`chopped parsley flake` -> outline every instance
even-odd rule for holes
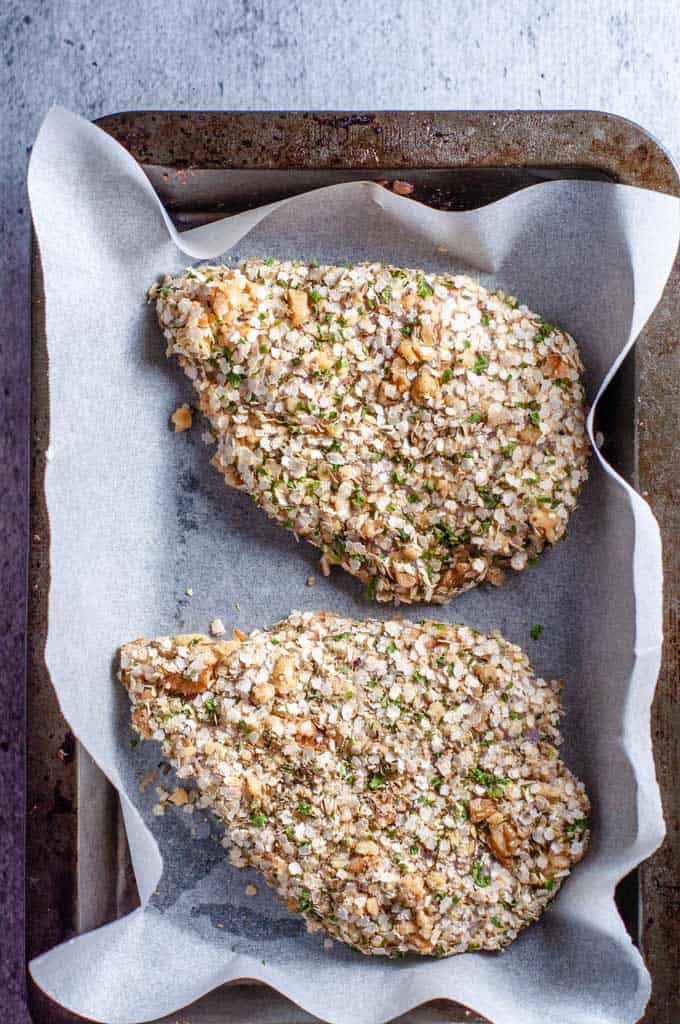
[[[487,791],[490,796],[502,796],[503,792],[502,787],[508,785],[510,780],[485,771],[477,767],[473,767],[468,774],[469,779],[475,783],[486,787]],[[504,693],[503,697],[507,696]]]
[[[491,882],[491,877],[489,874],[485,874],[481,861],[477,860],[473,864],[471,873],[476,885],[483,888],[488,887]]]
[[[313,909],[313,905],[310,891],[304,888],[298,898],[298,911],[302,913],[308,912]]]
[[[534,342],[539,343],[543,341],[553,333],[556,328],[551,324],[544,321],[541,321],[540,325],[534,337]]]
[[[478,493],[482,500],[485,507],[491,509],[497,508],[502,502],[502,496],[497,494],[490,494],[488,490],[484,488],[478,488]]]
[[[566,830],[568,833],[583,832],[589,828],[589,820],[586,818],[580,818],[566,826]]]
[[[215,698],[209,698],[203,702],[203,707],[206,712],[211,720],[215,723],[217,723],[218,712],[216,704]]]

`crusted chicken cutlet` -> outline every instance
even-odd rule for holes
[[[217,448],[212,461],[228,484],[247,491],[270,517],[322,549],[322,570],[336,563],[366,582],[369,595],[380,600],[443,602],[486,579],[498,585],[507,566],[520,570],[545,547],[563,536],[587,469],[580,359],[574,339],[509,297],[490,292],[471,279],[372,264],[340,267],[248,260],[238,269],[200,265],[151,289],[170,355],[176,355],[193,383]]]
[[[225,844],[235,866],[253,865],[312,929],[319,928],[369,955],[416,953],[443,956],[475,949],[500,950],[541,914],[585,849],[588,836],[588,800],[583,786],[558,757],[559,683],[536,678],[523,651],[498,636],[485,636],[467,627],[432,622],[356,621],[325,613],[295,613],[274,627],[224,642],[197,635],[133,641],[121,649],[121,679],[132,700],[132,724],[143,738],[157,740],[179,776],[196,782],[199,805],[211,809],[225,825]]]

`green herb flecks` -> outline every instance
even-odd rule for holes
[[[487,792],[490,796],[503,797],[503,787],[509,784],[510,780],[485,771],[477,767],[473,767],[468,774],[468,778],[473,782],[486,788]]]
[[[218,718],[218,711],[215,698],[209,698],[203,702],[203,708],[212,722],[216,725]]]
[[[536,333],[534,336],[534,342],[539,343],[544,341],[556,330],[555,326],[545,321],[541,321]]]
[[[485,507],[491,509],[497,508],[502,502],[502,495],[492,494],[485,488],[478,488],[478,493],[481,498]]]
[[[482,888],[488,887],[491,882],[491,876],[484,873],[483,864],[478,860],[473,863],[471,873],[476,885]]]
[[[313,911],[313,905],[310,891],[304,888],[298,898],[298,911],[302,913]]]
[[[588,818],[581,818],[567,824],[566,829],[567,833],[572,834],[585,832],[589,827],[589,822]]]

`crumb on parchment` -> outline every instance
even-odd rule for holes
[[[193,421],[192,412],[188,404],[185,403],[174,411],[171,417],[171,421],[174,427],[175,432],[183,432],[190,429]]]

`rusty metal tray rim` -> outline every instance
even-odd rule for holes
[[[253,117],[264,123],[273,124],[283,118],[287,124],[295,122],[297,118],[311,118],[318,117],[324,129],[336,134],[354,126],[366,127],[366,121],[355,122],[355,118],[403,119],[418,119],[455,118],[459,125],[479,123],[480,117],[491,118],[490,127],[497,127],[497,120],[506,117],[513,117],[528,126],[531,121],[554,117],[560,120],[572,117],[595,117],[604,124],[617,124],[631,129],[634,135],[651,145],[653,158],[658,161],[661,180],[670,175],[667,189],[661,183],[649,186],[659,191],[679,192],[678,168],[664,147],[648,132],[639,125],[629,119],[599,111],[570,111],[566,110],[546,111],[499,110],[479,111],[381,111],[370,115],[360,111],[341,112],[327,111],[266,111],[129,111],[101,118],[96,122],[116,138],[116,132],[111,130],[114,122],[129,120],[138,122],[140,118],[179,118],[183,121],[204,117],[215,117],[221,120],[237,123]],[[32,619],[36,604],[35,587],[44,573],[44,565],[40,560],[49,554],[49,548],[44,539],[34,540],[36,503],[42,483],[42,474],[44,470],[44,452],[47,446],[45,434],[41,439],[34,436],[34,457],[32,465],[31,527],[30,598]],[[459,158],[453,152],[445,162],[440,159],[423,162],[410,161],[399,166],[417,168],[435,167],[444,168],[467,167],[475,170],[484,167],[501,168],[511,166],[536,167],[535,161],[515,162],[511,160],[487,163],[471,161],[469,153],[462,154]],[[236,163],[221,162],[221,167],[247,168],[264,166],[261,160],[250,162],[243,158]],[[29,668],[33,670],[40,660],[41,650],[31,641],[29,656]],[[321,171],[325,168],[341,169],[348,166],[336,162],[316,164],[308,162],[305,167]],[[127,147],[143,166],[144,158],[136,154],[134,142]],[[66,751],[61,763],[66,768],[72,759]],[[571,162],[550,163],[550,166],[568,168]],[[375,171],[380,170],[380,164],[371,164],[366,170]],[[63,1019],[55,1017],[53,1012],[48,1016],[41,1015],[42,1020]],[[338,118],[351,120],[349,124],[333,123]],[[295,165],[284,162],[285,169],[294,169]],[[392,163],[388,158],[381,166]],[[349,166],[356,166],[356,157]],[[197,166],[207,166],[205,160]],[[598,166],[596,162],[591,165],[595,170]],[[73,869],[77,872],[77,865],[73,863]],[[36,567],[35,554],[39,559]],[[638,174],[633,172],[632,177],[636,178]]]

